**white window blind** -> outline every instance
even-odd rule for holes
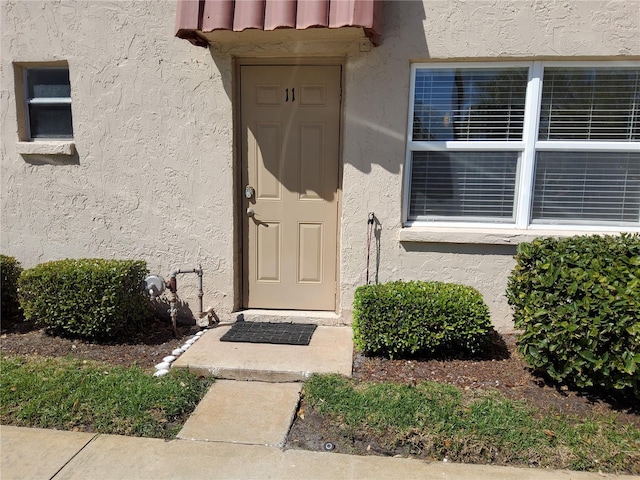
[[[544,69],[544,74],[539,133],[538,140],[582,140],[635,141],[640,140],[640,69],[626,69],[550,67]]]
[[[513,220],[515,183],[518,158],[518,152],[414,152],[412,159],[412,176],[410,206],[411,216],[470,217],[481,219],[495,218]]]
[[[640,230],[640,68],[630,62],[596,62],[584,63],[538,62],[502,64],[494,62],[483,64],[423,64],[412,67],[412,103],[409,117],[411,125],[407,145],[407,186],[405,220],[410,224],[435,223],[501,224],[527,229],[530,225],[592,227],[615,229],[622,227]]]
[[[549,221],[556,223],[562,223],[568,220],[587,223],[637,223],[640,206],[640,153],[618,152],[560,152],[546,151],[537,153],[532,222]]]
[[[527,68],[510,68],[506,69],[456,69],[420,70],[416,72],[414,96],[413,141],[480,140],[519,140],[522,136],[527,75]]]

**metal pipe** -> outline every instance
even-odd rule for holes
[[[178,336],[177,329],[177,315],[178,311],[177,306],[177,296],[175,292],[171,292],[170,297],[170,307],[169,311],[172,323],[174,335],[176,337]]]
[[[184,270],[176,269],[172,271],[170,275],[174,278],[177,274],[194,273],[202,272],[202,268],[200,267],[198,268],[196,268],[188,270]]]
[[[171,291],[170,302],[170,308],[169,312],[171,316],[174,333],[177,337],[177,312],[178,314],[177,305],[177,275],[180,274],[194,273],[198,275],[198,288],[199,308],[198,317],[201,318],[205,316],[205,313],[203,307],[203,270],[200,264],[197,268],[186,270],[175,269],[171,271],[169,280],[166,287]]]
[[[167,287],[170,292],[169,298],[170,306],[169,313],[171,318],[174,335],[176,337],[178,336],[177,329],[177,315],[178,311],[177,306],[177,281],[174,272],[172,272],[169,280],[167,283]]]
[[[199,267],[196,272],[198,276],[198,286],[199,308],[199,317],[203,317],[203,295],[204,297],[203,288],[203,271],[201,265],[199,265]]]
[[[175,269],[170,273],[169,288],[171,290],[171,283],[177,290],[176,283],[176,277],[178,274],[195,273],[198,275],[198,288],[199,306],[199,310],[198,315],[201,316],[203,312],[203,270],[200,264],[199,267],[194,269],[186,270]]]

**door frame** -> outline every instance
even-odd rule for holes
[[[248,267],[245,262],[246,257],[243,251],[243,243],[245,223],[245,213],[243,209],[245,205],[244,190],[242,183],[243,166],[242,157],[242,133],[240,72],[242,66],[293,66],[297,65],[322,66],[341,66],[341,100],[339,109],[338,172],[336,233],[336,287],[334,312],[339,314],[341,307],[340,277],[341,247],[342,190],[344,165],[343,158],[344,120],[344,105],[346,57],[274,57],[266,58],[244,57],[234,57],[233,74],[233,124],[234,196],[234,231],[233,235],[234,247],[234,311],[240,311],[246,309],[246,300],[244,296]]]

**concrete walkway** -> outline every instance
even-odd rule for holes
[[[179,439],[260,445],[278,447],[283,447],[298,406],[302,384],[298,383],[273,383],[217,380],[177,435]]]
[[[174,366],[226,378],[215,382],[174,440],[165,440],[0,426],[0,476],[2,480],[25,479],[330,479],[375,479],[544,480],[591,480],[633,478],[620,476],[561,471],[426,462],[414,459],[347,455],[329,452],[316,452],[282,449],[299,401],[301,381],[314,372],[350,374],[352,361],[351,329],[342,327],[318,327],[308,347],[219,342],[219,338],[230,327],[220,327],[209,331],[175,362]]]
[[[0,476],[3,480],[26,479],[78,479],[82,480],[93,479],[209,479],[355,479],[492,480],[592,480],[633,478],[627,477],[576,472],[456,464],[432,463],[411,459],[370,456],[366,457],[295,450],[282,450],[275,447],[175,439],[170,441],[109,435],[100,435],[2,426],[0,430],[1,458]]]

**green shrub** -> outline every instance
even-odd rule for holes
[[[151,314],[148,300],[143,294],[142,283],[148,272],[145,261],[89,259],[72,260],[68,259],[45,263],[24,271],[19,280],[20,292],[20,301],[26,318],[35,320],[39,324],[47,327],[54,333],[99,340],[118,338],[127,333],[139,331],[144,321]]]
[[[519,245],[516,257],[517,263],[509,278],[507,292],[508,301],[513,308],[516,328],[523,331],[518,340],[519,349],[530,366],[548,374],[552,379],[580,387],[598,386],[608,389],[633,390],[640,398],[640,236],[625,234],[621,236],[580,236],[560,240],[547,238]]]
[[[485,345],[493,329],[491,325],[488,308],[477,290],[466,286],[436,282],[413,281],[409,282],[397,281],[384,284],[361,286],[355,291],[353,328],[354,332],[354,342],[357,348],[365,353],[390,356],[431,355],[451,350],[477,354]]]
[[[17,292],[18,286],[18,280],[22,271],[20,263],[13,257],[2,255],[0,253],[0,269],[1,283],[0,287],[1,305],[1,317],[4,319],[15,316],[19,313],[20,309]]]

